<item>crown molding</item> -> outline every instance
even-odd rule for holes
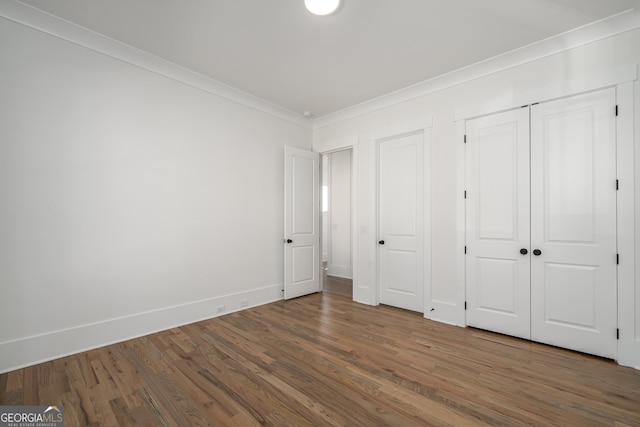
[[[233,87],[141,50],[125,44],[15,0],[2,0],[0,4],[0,17],[42,32],[60,39],[117,59],[146,70],[228,100],[273,116],[308,128],[312,128],[312,120],[306,118],[295,112]]]
[[[428,94],[483,77],[631,30],[640,28],[640,5],[619,14],[511,51],[373,99],[315,119],[308,119],[295,112],[151,54],[82,27],[15,0],[0,1],[0,17],[29,27],[66,41],[123,61],[135,66],[204,91],[219,97],[304,127],[316,129],[405,102]]]
[[[530,87],[529,89],[520,91],[509,98],[501,97],[494,99],[488,99],[483,103],[465,105],[454,110],[454,121],[465,120],[486,115],[517,108],[539,102],[578,94],[597,89],[614,86],[637,80],[638,76],[637,64],[608,69],[607,72],[586,70],[578,77],[574,76],[563,79],[561,85],[554,81],[548,84]]]
[[[454,86],[477,79],[562,52],[635,29],[640,28],[640,1],[636,1],[637,5],[633,8],[610,17],[525,46],[453,71],[422,82],[318,118],[313,119],[313,128],[317,129],[389,107]]]

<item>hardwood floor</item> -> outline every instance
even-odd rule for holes
[[[640,426],[640,371],[618,366],[614,362],[478,330],[453,327],[425,320],[418,314],[385,306],[373,307],[352,303],[349,281],[329,280],[323,293],[262,306],[0,375],[0,405],[64,405],[67,426],[187,426],[191,425],[240,426],[264,425],[281,426],[330,425],[363,426],[445,425],[460,426],[502,425],[583,426],[595,425]]]

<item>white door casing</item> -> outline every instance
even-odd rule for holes
[[[423,216],[424,132],[409,135],[394,137],[379,141],[379,228],[378,232],[379,244],[379,269],[378,274],[380,294],[380,303],[420,312],[424,312],[424,267]]]
[[[291,147],[285,147],[285,194],[284,237],[284,298],[289,299],[320,291],[320,207],[319,154]]]
[[[467,325],[473,326],[523,338],[530,339],[530,313],[529,198],[529,112],[527,107],[467,121],[466,172],[466,191],[467,213],[466,217]]]
[[[611,358],[617,358],[617,298],[616,239],[616,154],[615,89],[611,88],[568,98],[538,104],[531,107],[531,133],[532,251],[540,251],[540,256],[532,255],[532,340]]]

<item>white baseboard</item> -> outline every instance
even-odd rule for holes
[[[282,284],[277,284],[244,292],[193,302],[91,324],[83,325],[40,335],[27,337],[16,340],[0,343],[0,373],[4,373],[25,367],[135,338],[184,325],[212,318],[253,307],[277,301],[283,299]],[[224,306],[224,311],[218,312],[219,306]]]
[[[328,264],[327,274],[333,276],[346,279],[352,279],[353,275],[352,274],[352,269],[348,267],[345,267]]]
[[[461,315],[464,320],[464,308],[452,303],[448,303],[435,301],[431,301],[431,303],[424,308],[424,318],[443,323],[456,326],[465,327],[464,321],[461,321]]]

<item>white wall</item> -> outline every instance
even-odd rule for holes
[[[330,204],[329,225],[330,232],[328,258],[328,275],[352,279],[351,224],[351,150],[343,150],[326,155],[330,158],[328,180]]]
[[[441,321],[464,325],[464,285],[459,281],[460,233],[457,216],[459,207],[463,200],[457,184],[458,157],[462,143],[456,130],[456,120],[472,112],[485,113],[596,88],[601,82],[614,82],[623,70],[633,69],[640,61],[640,30],[637,29],[503,70],[487,76],[478,78],[351,118],[321,126],[314,131],[314,151],[324,151],[354,144],[358,147],[358,182],[357,205],[358,255],[354,269],[362,286],[376,287],[375,221],[375,153],[368,141],[380,130],[408,122],[417,122],[426,115],[433,117],[431,165],[432,193],[432,260],[430,306],[426,307],[425,316]],[[640,284],[630,279],[620,285],[636,296],[635,313],[628,313],[621,323],[621,334],[636,343],[640,343],[640,294]],[[640,130],[640,84],[635,81],[635,128]],[[636,212],[640,211],[640,173],[636,173]],[[370,296],[361,302],[376,304],[375,297]],[[636,266],[640,268],[640,251],[636,251]],[[640,147],[640,137],[635,132],[635,147]],[[640,164],[640,149],[636,149],[636,164]],[[640,350],[633,363],[640,367]],[[636,232],[636,247],[640,247],[640,238]],[[639,224],[640,218],[636,217],[636,229]],[[640,344],[634,344],[636,349],[640,349]]]
[[[311,149],[311,129],[227,100],[163,76],[0,17],[0,230],[0,372],[48,359],[205,318],[214,317],[222,304],[225,312],[280,299],[283,279],[283,146],[288,145]]]

